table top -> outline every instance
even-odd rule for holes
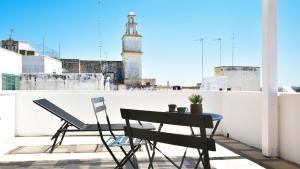
[[[223,118],[223,116],[217,113],[203,112],[204,113],[199,113],[200,116],[201,115],[208,115],[212,116],[212,120],[215,121],[222,120]],[[192,114],[190,112],[186,112],[184,113],[178,113],[181,114]],[[198,115],[198,113],[196,114],[194,115]],[[178,112],[173,112],[176,113]]]
[[[223,116],[217,113],[205,113],[205,112],[201,114],[206,115],[211,115],[214,122],[215,121],[222,120],[223,118]]]

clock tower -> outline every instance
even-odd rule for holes
[[[132,12],[129,12],[128,16],[128,20],[126,24],[126,31],[122,38],[122,53],[121,53],[123,64],[123,70],[124,84],[129,85],[138,86],[136,85],[141,85],[142,81],[142,60],[141,58],[143,53],[142,52],[141,45],[142,47],[141,40],[142,36],[138,34],[137,29],[137,24],[135,20],[136,15]]]

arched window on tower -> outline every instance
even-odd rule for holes
[[[129,23],[133,24],[134,23],[134,19],[132,18],[130,18]]]

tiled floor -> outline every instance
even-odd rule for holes
[[[244,144],[232,139],[226,138],[222,136],[216,136],[215,138],[218,144],[229,149],[230,150],[250,160],[255,162],[260,165],[266,168],[275,169],[300,169],[300,166],[279,158],[269,158],[262,155],[261,151],[253,147]]]
[[[82,168],[114,168],[115,164],[108,153],[104,151],[103,152],[87,153],[75,152],[69,153],[56,151],[58,152],[51,154],[47,153],[29,154],[6,154],[9,152],[19,146],[39,146],[50,145],[49,137],[26,137],[24,138],[16,138],[0,146],[0,169],[31,168],[67,168],[71,169]],[[277,169],[300,169],[300,167],[296,165],[280,159],[270,159],[262,156],[259,150],[241,143],[237,141],[220,136],[216,136],[215,138],[217,142],[217,152],[210,152],[211,162],[212,168],[223,169],[260,169],[264,168]],[[181,157],[185,149],[186,148],[181,147],[159,144],[159,148],[178,163],[180,163]],[[79,143],[92,144],[99,144],[99,138],[95,137],[66,137],[64,145],[75,145]],[[198,155],[197,151],[189,149],[187,154],[188,158],[185,160],[183,168],[189,169],[190,168],[194,168]],[[156,153],[156,157],[154,167],[158,169],[163,169],[176,168],[170,164],[160,153]],[[147,156],[144,149],[136,154],[139,161],[140,168],[147,168],[148,163]],[[81,145],[80,149],[89,148],[91,146],[85,145]],[[117,156],[121,157],[123,153],[116,152]],[[129,163],[125,168],[132,168]]]

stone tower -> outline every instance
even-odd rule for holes
[[[137,29],[137,24],[135,20],[135,16],[136,16],[133,12],[129,12],[128,16],[128,20],[126,24],[126,31],[122,38],[122,53],[121,53],[123,64],[123,70],[124,84],[136,86],[141,85],[142,79],[142,60],[141,58],[143,53],[142,52],[141,45],[142,47],[141,40],[142,36],[138,34]]]

